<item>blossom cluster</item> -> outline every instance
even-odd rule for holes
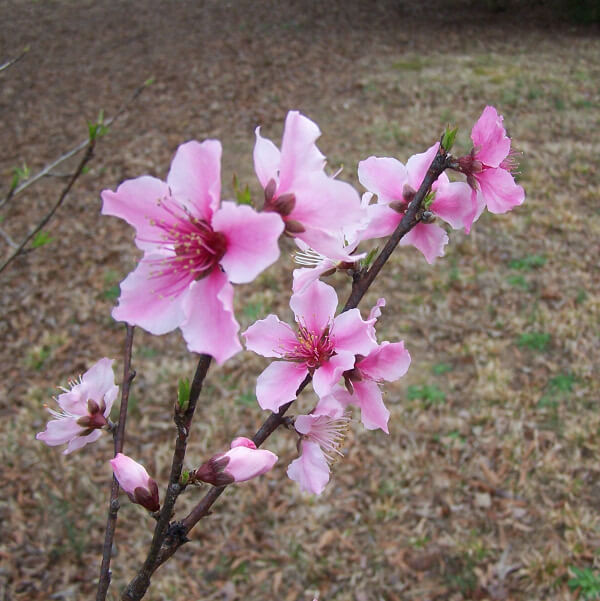
[[[305,490],[319,495],[329,480],[331,463],[340,455],[350,420],[348,406],[358,406],[364,427],[388,432],[389,413],[383,401],[382,384],[404,376],[411,360],[402,340],[378,342],[375,327],[386,300],[380,299],[365,320],[356,307],[336,315],[339,300],[334,289],[319,279],[332,271],[359,269],[366,252],[357,252],[361,243],[391,235],[408,212],[432,162],[440,150],[440,142],[402,163],[397,158],[370,156],[358,164],[358,179],[365,190],[361,196],[351,185],[326,173],[326,159],[315,144],[321,132],[315,123],[297,111],[288,112],[280,149],[257,129],[253,156],[256,176],[264,192],[264,205],[259,209],[221,198],[221,145],[218,140],[190,141],[178,147],[165,181],[149,175],[125,181],[114,190],[102,191],[102,214],[121,218],[135,229],[135,244],[143,254],[136,268],[121,282],[119,302],[112,312],[113,318],[161,335],[179,328],[190,351],[210,355],[221,364],[242,350],[233,305],[234,285],[249,283],[280,257],[279,237],[286,234],[298,245],[297,262],[302,266],[294,270],[290,305],[295,317],[295,329],[272,314],[255,323],[242,333],[247,349],[274,360],[257,379],[256,396],[261,409],[276,412],[296,398],[299,389],[310,381],[319,400],[311,412],[293,419],[300,453],[286,471]],[[430,264],[443,255],[450,238],[436,218],[467,233],[486,207],[491,213],[505,213],[524,201],[524,190],[514,181],[515,158],[500,115],[489,105],[471,130],[473,147],[467,155],[449,161],[447,166],[466,177],[466,181],[451,181],[445,172],[438,176],[417,215],[417,222],[399,243],[415,247]],[[67,444],[66,454],[98,438],[103,428],[111,428],[109,414],[117,393],[110,360],[102,359],[56,400],[61,408],[38,438],[50,445]],[[237,438],[228,452],[217,454],[192,473],[193,479],[218,486],[255,477],[271,469],[278,458],[272,452],[260,450],[248,438]],[[111,462],[116,477],[131,499],[154,512],[159,506],[157,486],[142,466],[120,453]]]

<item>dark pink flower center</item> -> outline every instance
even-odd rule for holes
[[[309,370],[313,370],[318,368],[332,356],[335,354],[335,346],[334,341],[330,336],[329,326],[321,332],[313,332],[300,323],[296,343],[290,348],[286,354],[286,358],[290,360],[305,363]]]
[[[153,223],[161,232],[160,245],[174,254],[153,261],[157,268],[150,276],[154,278],[163,278],[168,275],[168,282],[162,281],[163,286],[153,292],[166,296],[174,296],[183,291],[192,281],[200,279],[210,274],[225,254],[227,249],[227,239],[224,234],[214,231],[210,223],[205,220],[194,217],[186,209],[181,207],[170,198],[161,199],[161,206],[172,218]]]

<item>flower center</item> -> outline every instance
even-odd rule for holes
[[[286,358],[293,361],[299,361],[305,364],[311,372],[318,368],[332,356],[335,354],[335,346],[334,341],[330,335],[329,327],[327,327],[320,333],[312,331],[304,325],[300,324],[296,342],[288,352]]]
[[[158,267],[149,274],[152,279],[160,280],[160,285],[152,291],[162,296],[175,296],[187,288],[192,281],[201,279],[211,273],[225,254],[227,249],[227,240],[224,234],[214,231],[210,223],[205,220],[192,216],[186,208],[182,207],[168,196],[159,201],[162,208],[170,215],[172,219],[151,222],[160,232],[160,239],[157,243],[170,253],[166,257],[152,261]]]
[[[326,458],[329,465],[333,464],[339,457],[343,455],[340,449],[343,448],[350,425],[351,419],[347,412],[337,417],[333,417],[328,415],[318,415],[311,424],[309,432],[300,434],[306,439],[315,442],[320,446]]]

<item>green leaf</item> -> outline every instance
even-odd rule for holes
[[[185,411],[188,407],[190,395],[190,382],[188,378],[180,379],[178,385],[178,406],[181,411]]]
[[[442,137],[441,147],[447,152],[449,152],[454,144],[458,131],[458,127],[452,128],[448,125]]]
[[[32,242],[32,248],[38,248],[47,244],[54,240],[47,232],[43,231],[39,231],[35,236]]]
[[[143,85],[146,87],[147,87],[154,84],[155,82],[155,78],[153,75],[146,80],[145,81]]]
[[[423,202],[423,206],[427,211],[435,199],[435,193],[434,191],[430,191],[426,196]]]
[[[253,205],[250,191],[248,185],[245,185],[243,189],[240,186],[239,180],[234,173],[233,180],[233,185],[237,201],[238,204],[245,205]]]
[[[11,190],[15,190],[22,180],[27,180],[30,176],[30,168],[24,162],[22,167],[13,167],[13,176],[11,182]]]
[[[190,474],[189,470],[185,469],[182,472],[180,479],[180,483],[182,486],[186,486],[189,482]]]
[[[376,247],[372,249],[362,261],[362,265],[366,268],[368,268],[375,258],[378,253],[379,247]]]

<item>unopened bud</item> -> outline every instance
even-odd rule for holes
[[[460,171],[464,173],[468,176],[476,173],[480,173],[483,169],[483,165],[482,162],[474,158],[473,150],[471,154],[463,156],[458,159],[458,164]]]
[[[430,211],[424,211],[421,217],[421,222],[427,224],[431,223],[436,220],[435,219],[435,215]]]
[[[110,462],[115,476],[121,487],[127,494],[131,501],[141,505],[150,512],[157,512],[160,508],[158,486],[154,480],[150,477],[144,467],[129,457],[119,452]]]

